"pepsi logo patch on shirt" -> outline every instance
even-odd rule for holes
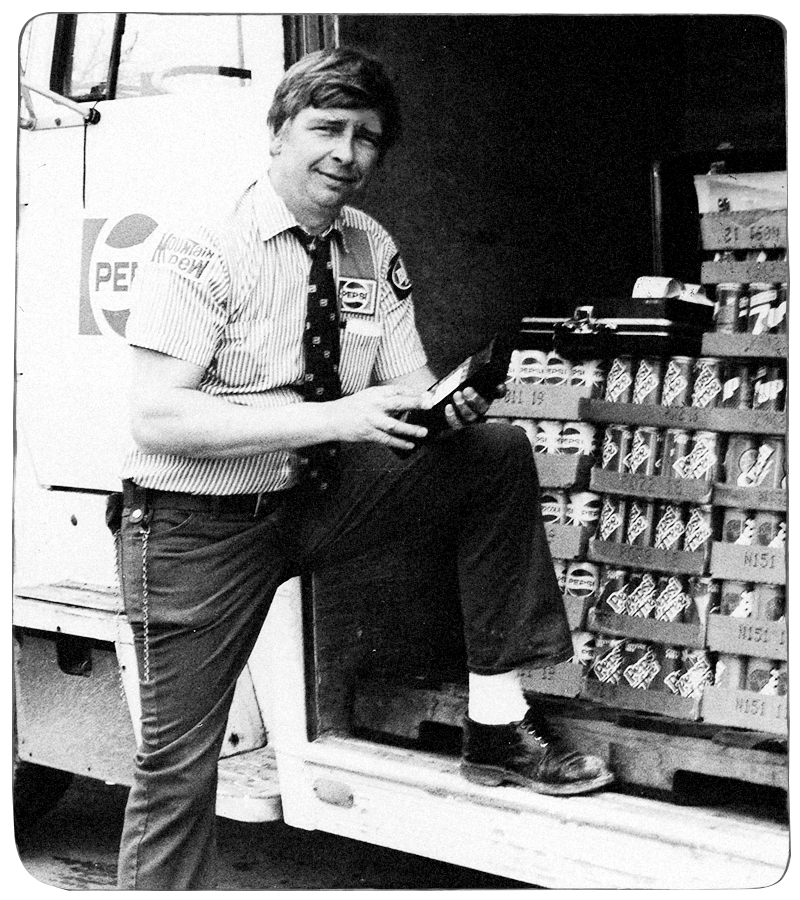
[[[377,284],[375,280],[349,277],[338,277],[338,295],[340,312],[374,316],[376,311],[376,304]]]
[[[412,292],[412,284],[406,269],[398,252],[393,258],[390,264],[388,276],[393,289],[399,299],[405,299]]]

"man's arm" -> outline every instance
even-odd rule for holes
[[[425,438],[427,429],[397,420],[397,416],[408,410],[425,408],[428,404],[421,389],[412,384],[390,384],[370,388],[339,400],[322,403],[300,403],[269,409],[242,406],[198,390],[205,371],[200,366],[148,349],[133,347],[130,400],[132,434],[139,448],[150,453],[166,453],[198,458],[225,458],[255,455],[278,450],[293,450],[327,441],[374,442],[400,450],[412,449],[415,441]]]

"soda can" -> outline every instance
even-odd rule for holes
[[[724,463],[725,484],[742,487],[750,485],[750,473],[758,457],[758,443],[752,435],[733,434],[728,437]]]
[[[716,483],[720,469],[720,449],[721,441],[719,433],[710,431],[698,431],[693,434],[690,454],[685,467],[685,477],[702,480],[709,483]]]
[[[693,369],[693,387],[691,403],[692,408],[714,408],[720,404],[722,391],[722,368],[723,364],[721,359],[710,357],[701,357],[696,360]]]
[[[625,614],[627,610],[628,588],[628,580],[629,574],[627,569],[610,566],[602,566],[596,608],[601,612],[609,612],[619,615]]]
[[[756,535],[755,520],[753,513],[739,508],[725,508],[722,524],[722,542],[736,544],[742,546],[750,546],[754,544]]]
[[[759,366],[756,371],[753,384],[752,410],[783,411],[785,403],[785,381],[781,367],[775,365]]]
[[[747,658],[739,655],[722,653],[718,655],[714,671],[714,686],[726,690],[743,690],[746,684],[747,664]]]
[[[573,647],[573,655],[571,662],[578,665],[587,666],[591,664],[595,655],[595,634],[583,631],[574,631],[571,635]]]
[[[627,510],[627,500],[623,498],[606,494],[603,498],[597,534],[602,541],[615,542],[621,543],[624,539]]]
[[[600,465],[604,470],[622,473],[625,469],[625,460],[630,450],[633,434],[633,430],[628,426],[616,424],[606,426],[600,454]]]
[[[771,696],[783,696],[787,693],[786,676],[786,666],[780,661],[754,657],[749,657],[747,663],[745,690]]]
[[[621,356],[613,359],[607,375],[605,389],[604,400],[610,402],[630,403],[632,398],[633,380],[633,362],[630,356]]]
[[[640,360],[636,372],[632,394],[632,403],[639,405],[658,405],[661,397],[661,388],[663,368],[663,361],[657,357],[648,357]]]
[[[742,297],[747,301],[747,296],[745,291],[744,284],[727,282],[718,284],[716,288],[714,320],[714,330],[719,333],[734,333],[738,332],[739,308]]]
[[[735,580],[723,580],[720,586],[720,615],[738,618],[753,618],[755,607],[755,595],[753,585],[746,582]]]
[[[563,424],[561,421],[549,420],[538,420],[533,448],[535,453],[556,454],[560,453],[560,440]]]
[[[691,450],[691,436],[689,431],[678,428],[669,428],[664,431],[661,450],[661,460],[659,468],[660,473],[664,476],[679,478],[685,477],[686,468]]]
[[[778,294],[776,285],[765,283],[750,283],[748,290],[749,299],[748,304],[747,331],[755,335],[770,333],[773,306]]]
[[[627,543],[634,546],[647,547],[652,546],[654,522],[654,501],[640,498],[630,498],[628,506],[628,517],[626,535]]]
[[[788,329],[787,316],[787,283],[782,283],[777,285],[777,295],[773,304],[770,326],[770,333],[777,334],[786,334]]]
[[[760,546],[771,547],[779,532],[781,521],[781,516],[776,512],[764,510],[756,510],[754,514],[755,544]]]
[[[665,550],[676,550],[681,547],[686,527],[686,517],[683,508],[680,504],[668,501],[662,501],[656,505],[655,514],[655,524],[653,542],[654,548]]]
[[[566,515],[567,497],[565,491],[552,489],[541,490],[541,514],[545,525],[561,525],[565,524]]]
[[[542,384],[545,380],[545,373],[547,365],[547,352],[536,350],[519,350],[516,362],[516,367],[515,376],[519,383],[526,384]]]
[[[709,614],[719,608],[719,584],[708,576],[692,576],[688,581],[688,603],[684,610],[683,621],[687,623],[699,623],[704,624],[707,620]]]
[[[595,656],[588,674],[603,684],[617,684],[622,677],[624,640],[598,634],[595,638]]]
[[[785,518],[780,518],[779,520],[777,532],[771,541],[768,546],[775,548],[785,548],[786,544],[786,532],[787,524]]]
[[[699,552],[710,553],[710,547],[713,533],[712,522],[712,505],[697,505],[689,508],[686,529],[684,535],[683,550],[689,552]]]
[[[593,534],[596,530],[599,522],[601,507],[601,494],[589,491],[575,491],[568,494],[566,513],[566,525],[587,528]]]
[[[786,590],[784,586],[757,582],[754,586],[754,618],[769,621],[778,621],[785,618]]]
[[[660,454],[661,434],[658,428],[651,426],[639,426],[634,429],[631,440],[631,448],[624,460],[624,471],[631,474],[652,475],[656,473],[660,465]]]
[[[627,615],[640,618],[650,618],[654,615],[657,591],[657,579],[650,573],[645,571],[632,589],[629,588],[627,604]]]
[[[571,422],[564,422],[559,439],[559,452],[566,455],[576,455],[594,456],[597,448],[598,438],[598,428],[591,423],[580,421]]]
[[[724,364],[722,379],[722,392],[721,407],[731,409],[748,409],[752,408],[753,386],[749,366],[735,361]]]
[[[553,566],[560,592],[564,594],[566,582],[567,560],[559,558],[552,560]]]
[[[624,655],[628,663],[623,670],[623,676],[632,689],[643,690],[649,689],[661,670],[654,647],[646,643],[630,641],[625,644]]]
[[[682,659],[683,673],[677,681],[678,691],[681,697],[689,699],[698,699],[702,697],[705,687],[713,684],[714,676],[710,655],[707,650],[688,648],[683,650]]]
[[[537,431],[537,424],[535,420],[527,419],[515,419],[511,421],[511,425],[520,428],[525,432],[532,447],[535,447]]]
[[[664,645],[657,650],[657,657],[661,670],[651,686],[651,690],[658,690],[678,695],[677,681],[683,673],[683,657],[681,648],[673,645]]]
[[[778,489],[784,486],[786,471],[785,441],[776,437],[766,437],[761,440],[755,460],[747,473],[746,486],[756,486],[769,489]]]
[[[668,622],[682,622],[686,611],[690,603],[687,585],[685,579],[677,575],[661,575],[658,580],[656,587],[654,608],[653,613],[655,619]]]
[[[554,350],[550,350],[547,355],[544,383],[551,385],[565,385],[569,383],[571,372],[571,363]]]
[[[596,598],[599,586],[600,565],[586,561],[577,561],[573,560],[568,563],[566,574],[564,597],[584,601],[588,605]]]
[[[694,359],[686,356],[672,356],[667,365],[661,395],[661,405],[665,407],[684,407],[689,404],[691,397],[692,376],[694,365]]]
[[[605,371],[603,359],[587,360],[573,362],[569,382],[571,386],[587,389],[586,396],[590,399],[598,399],[603,396],[605,388]]]

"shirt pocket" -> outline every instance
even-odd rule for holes
[[[364,389],[370,385],[383,333],[382,325],[371,320],[366,321],[347,317],[345,326],[340,333],[340,380],[343,394],[351,394]]]

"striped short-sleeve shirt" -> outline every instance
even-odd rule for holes
[[[246,188],[220,226],[194,222],[161,226],[152,244],[151,258],[140,262],[132,287],[131,312],[126,329],[127,342],[191,362],[206,371],[198,389],[225,401],[260,408],[272,408],[303,402],[299,389],[304,377],[303,331],[305,324],[310,258],[296,237],[287,230],[298,224],[265,175]],[[415,371],[427,362],[415,323],[410,284],[392,237],[372,218],[355,208],[345,207],[334,224],[337,231],[332,253],[342,327],[340,377],[344,395]],[[125,459],[122,475],[145,487],[199,494],[233,494],[286,489],[297,480],[298,454],[283,450],[252,456],[218,459],[147,453],[133,446]],[[354,271],[353,258],[361,260]]]

